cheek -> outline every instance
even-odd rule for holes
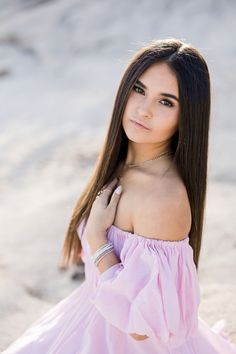
[[[126,107],[129,111],[129,109],[134,109],[141,103],[144,96],[141,95],[134,92],[131,92],[127,101]]]
[[[153,125],[153,131],[158,134],[158,133],[162,132],[165,134],[173,133],[177,129],[178,125],[178,110],[173,111],[173,110],[164,109],[157,117]]]
[[[177,123],[178,121],[179,112],[179,108],[178,107],[174,107],[170,108],[162,107],[159,112],[158,116],[159,116],[161,120],[162,117],[164,121],[165,120],[168,125],[173,125]]]
[[[133,103],[131,99],[129,97],[129,99],[126,105],[123,115],[122,122],[123,124],[127,123],[130,118],[133,108],[131,107],[133,107]]]

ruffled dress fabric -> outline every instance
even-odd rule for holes
[[[218,321],[213,327],[209,327],[198,315],[198,309],[200,302],[200,291],[198,277],[188,236],[181,241],[167,241],[147,238],[121,229],[113,224],[107,231],[107,239],[113,243],[115,252],[121,261],[101,273],[92,261],[90,247],[83,235],[85,224],[83,219],[77,230],[82,244],[82,259],[85,264],[85,280],[68,296],[53,307],[34,323],[13,343],[2,353],[7,354],[142,354],[227,354],[236,353],[236,348],[224,331],[224,321]],[[131,332],[149,337],[143,340],[137,340],[130,336]]]

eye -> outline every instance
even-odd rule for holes
[[[136,85],[134,85],[133,88],[134,91],[138,93],[144,93],[144,90],[138,86]]]
[[[162,104],[168,107],[173,107],[173,103],[170,101],[166,99],[164,99],[160,101]]]

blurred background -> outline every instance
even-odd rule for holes
[[[201,295],[200,315],[210,326],[223,317],[227,322],[227,330],[232,341],[236,343],[236,253],[236,167],[234,155],[236,124],[235,114],[236,2],[228,0],[176,0],[129,0],[125,1],[105,0],[0,0],[0,215],[0,350],[4,348],[21,334],[31,323],[78,287],[83,278],[74,276],[79,269],[72,268],[65,272],[60,272],[57,266],[67,226],[74,206],[92,171],[107,128],[120,78],[128,59],[141,46],[151,39],[174,37],[190,42],[201,51],[208,63],[212,82],[212,109],[210,133],[208,186],[206,212],[199,272]]]

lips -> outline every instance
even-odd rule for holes
[[[144,128],[145,129],[149,130],[149,128],[148,128],[141,122],[140,121],[131,119],[131,122],[135,123],[139,126]]]

